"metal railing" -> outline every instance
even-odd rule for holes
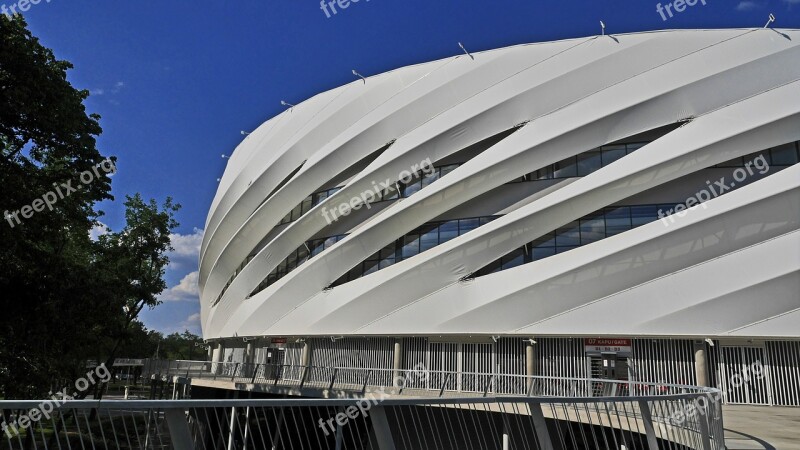
[[[1,401],[4,448],[19,449],[268,449],[539,449],[543,450],[602,449],[684,449],[725,450],[720,402],[713,401],[714,390],[692,393],[618,397],[518,397],[401,398],[370,394],[360,399],[329,399],[86,401],[49,402],[32,401]],[[577,386],[585,380],[573,380]]]
[[[144,366],[144,379],[154,377],[169,378],[177,376],[193,379],[300,389],[338,390],[364,392],[385,388],[392,394],[418,394],[429,397],[435,392],[441,397],[457,395],[464,396],[506,395],[560,397],[607,397],[656,396],[678,394],[705,393],[709,389],[701,387],[651,382],[533,376],[474,372],[460,372],[417,369],[396,371],[392,369],[372,368],[330,367],[190,361],[151,361]]]

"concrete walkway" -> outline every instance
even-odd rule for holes
[[[723,411],[726,445],[729,450],[800,450],[800,408],[768,407],[732,405],[724,405]]]

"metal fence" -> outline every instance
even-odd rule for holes
[[[505,376],[420,370],[394,371],[388,370],[184,362],[149,365],[152,377],[166,380],[176,376],[239,383],[255,383],[294,388],[347,390],[358,398],[342,399],[157,400],[138,401],[0,401],[2,449],[212,449],[216,450],[273,449],[503,449],[576,450],[580,449],[629,450],[685,449],[724,450],[721,391],[708,388],[652,383],[573,378]]]
[[[720,402],[713,399],[716,391],[695,392],[654,396],[562,397],[517,397],[403,398],[369,394],[359,399],[96,401],[41,402],[37,401],[1,401],[4,448],[19,449],[293,449],[528,449],[546,450],[599,449],[684,449],[725,450]],[[557,384],[570,389],[581,386],[586,380],[561,381]],[[609,386],[600,389],[612,393],[617,388]]]
[[[286,388],[366,392],[383,388],[394,394],[415,394],[425,396],[482,396],[495,395],[592,397],[605,396],[653,396],[707,392],[707,388],[661,383],[539,376],[432,370],[422,367],[415,369],[396,371],[392,369],[284,365],[186,361],[150,361],[145,367],[145,378],[161,378],[168,380],[176,376],[197,380],[205,380]]]

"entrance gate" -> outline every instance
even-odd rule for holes
[[[731,404],[749,404],[772,405],[771,385],[767,368],[766,353],[763,346],[723,346],[720,350],[720,385],[725,402]]]

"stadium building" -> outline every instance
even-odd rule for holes
[[[320,94],[280,113],[246,137],[231,157],[210,210],[200,260],[202,327],[214,361],[274,365],[404,370],[424,365],[434,374],[457,374],[443,379],[448,391],[479,391],[490,375],[495,393],[517,388],[502,385],[504,376],[527,375],[612,379],[721,387],[728,403],[800,405],[800,31],[767,29],[665,31],[601,36],[522,45],[442,59],[372,76]]]

